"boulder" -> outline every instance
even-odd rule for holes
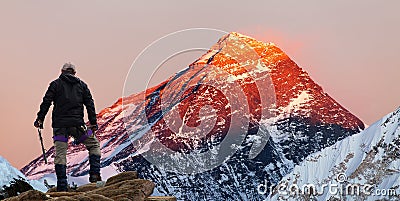
[[[78,201],[80,200],[70,197],[66,196],[62,196],[60,197],[59,197],[51,199],[51,201],[56,201],[54,200],[61,201]]]
[[[108,180],[107,178],[106,186],[108,186],[122,181],[138,179],[138,175],[137,172],[133,171],[126,171],[128,172],[123,172],[111,177]]]
[[[101,195],[115,199],[123,197],[125,197],[129,199],[138,200],[144,200],[144,198],[150,196],[152,193],[155,186],[156,185],[152,182],[147,180],[139,179],[133,179],[135,180],[131,180],[121,181],[117,183],[101,188],[99,188],[88,193],[100,194]]]
[[[76,195],[80,194],[78,193],[80,192],[50,192],[45,194],[49,196],[52,198],[66,196],[70,197]]]
[[[96,183],[88,183],[90,184],[83,185],[77,188],[76,191],[79,192],[86,192],[91,191],[97,189],[97,187]]]
[[[34,200],[39,201],[46,200],[50,199],[45,194],[39,191],[35,190],[30,190],[25,192],[24,192],[17,196],[5,199],[5,201],[30,201]]]
[[[48,189],[46,193],[55,192],[57,192],[57,187],[55,187],[57,186],[53,187],[49,189]],[[72,188],[68,186],[68,190],[69,192],[73,192],[76,191]]]
[[[55,192],[57,192],[57,187],[53,187],[49,189],[48,190],[46,193]]]
[[[73,198],[78,199],[80,201],[95,201],[93,200],[98,201],[113,201],[113,199],[105,197],[106,196],[95,194],[78,194],[80,195],[73,196]]]
[[[145,201],[177,201],[176,197],[170,196],[150,196],[146,198]]]

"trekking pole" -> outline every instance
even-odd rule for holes
[[[43,142],[42,136],[40,128],[38,128],[39,137],[41,144],[43,156],[45,163],[46,164],[47,164],[46,151],[44,147]]]

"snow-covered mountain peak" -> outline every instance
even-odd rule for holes
[[[24,177],[24,175],[17,169],[12,166],[11,165],[7,160],[0,156],[0,172],[2,173],[0,177],[0,186],[7,185],[15,178],[22,177]]]
[[[350,136],[323,150],[307,157],[302,163],[295,167],[291,173],[287,175],[276,185],[270,198],[272,200],[290,199],[297,200],[302,200],[314,197],[319,200],[330,200],[334,199],[347,200],[376,200],[380,199],[393,200],[398,200],[400,181],[400,108],[376,122],[360,133]],[[351,188],[351,191],[347,191],[333,193],[329,191],[329,187],[333,185],[341,185],[344,189]],[[313,195],[308,194],[304,186],[313,186],[319,194]],[[287,189],[299,187],[299,192],[295,193]],[[368,187],[368,192],[364,191],[363,187]],[[322,185],[327,185],[326,188],[321,188]],[[353,192],[353,188],[358,191]]]
[[[28,181],[23,173],[21,172],[10,164],[6,159],[1,156],[0,157],[0,189],[1,187],[10,185],[10,182],[14,181],[14,179],[22,179],[20,178],[27,180],[28,183],[33,187],[38,190],[44,191],[48,189],[42,184],[36,181]]]

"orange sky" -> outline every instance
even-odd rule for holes
[[[58,76],[62,64],[67,61],[73,61],[77,66],[78,76],[87,82],[94,95],[97,111],[112,104],[121,96],[125,77],[135,57],[148,45],[155,40],[174,31],[195,27],[208,27],[228,31],[240,32],[266,42],[272,41],[284,51],[336,100],[368,124],[370,124],[396,108],[400,104],[399,89],[400,61],[398,57],[400,50],[400,26],[399,0],[381,2],[369,0],[324,2],[318,1],[273,1],[245,2],[228,1],[224,2],[207,0],[199,2],[167,1],[98,1],[10,1],[0,1],[0,75],[1,110],[0,123],[0,155],[6,158],[15,166],[20,168],[41,154],[37,133],[32,124],[35,118],[42,97],[50,81]],[[156,79],[160,81],[187,65],[189,61],[200,56],[201,52],[184,59],[168,73],[164,73]],[[45,145],[49,148],[52,144],[49,114],[44,132]],[[149,75],[138,73],[137,77],[149,77]]]

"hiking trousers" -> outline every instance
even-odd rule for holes
[[[56,151],[55,156],[54,163],[57,164],[66,165],[67,161],[66,157],[67,153],[68,145],[68,137],[71,136],[77,139],[83,134],[78,129],[70,128],[55,128],[53,129],[54,139],[56,139],[55,136],[64,136],[66,140],[54,140],[55,151]],[[82,142],[85,146],[89,153],[89,156],[94,155],[101,156],[99,141],[97,139],[94,134],[88,137]]]

